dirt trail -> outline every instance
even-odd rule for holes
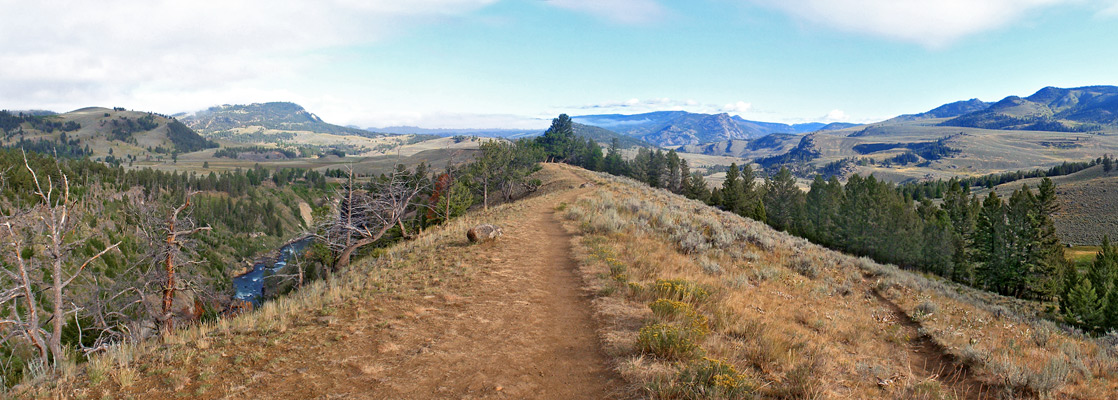
[[[957,360],[938,344],[928,337],[919,332],[920,324],[912,319],[897,305],[893,302],[874,290],[872,295],[891,312],[890,318],[894,319],[902,328],[909,339],[905,345],[909,351],[908,364],[913,374],[920,379],[933,379],[938,381],[957,398],[964,399],[991,399],[995,397],[992,388],[973,377],[968,367]]]
[[[495,242],[472,246],[478,262],[470,268],[476,272],[466,290],[378,304],[377,316],[340,317],[329,330],[344,333],[344,339],[330,345],[320,345],[307,349],[291,349],[291,357],[297,359],[287,370],[264,376],[237,396],[284,398],[345,398],[472,399],[476,398],[541,399],[605,399],[617,396],[612,390],[623,386],[601,350],[588,296],[584,293],[571,252],[569,235],[561,226],[553,208],[562,201],[572,202],[581,191],[572,190],[550,198],[554,201],[534,201],[522,218],[504,225],[504,236]]]

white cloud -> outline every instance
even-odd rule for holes
[[[934,48],[946,46],[966,36],[1001,28],[1041,9],[1054,5],[1078,2],[1082,0],[748,0],[765,6],[777,9],[808,22],[821,24],[841,30],[862,33],[915,43]]]
[[[178,2],[174,1],[141,2],[118,0],[92,2],[90,1],[14,2],[5,6],[5,15],[17,16],[0,25],[0,108],[49,107],[59,111],[88,105],[166,107],[161,103],[149,103],[140,96],[149,95],[164,98],[176,92],[195,99],[198,93],[239,94],[239,98],[252,95],[251,90],[239,90],[242,83],[265,80],[278,81],[297,76],[309,65],[325,62],[318,52],[323,49],[374,42],[418,22],[449,17],[481,8],[497,0],[410,0],[406,2],[391,0],[330,0],[312,3],[267,0]],[[197,107],[235,100],[210,98],[204,105],[178,100],[169,104]],[[171,112],[180,110],[161,108],[155,111]]]
[[[664,9],[655,0],[546,0],[547,4],[574,11],[583,12],[620,23],[635,24],[651,22],[662,18],[665,13]]]
[[[821,117],[821,122],[828,122],[826,123],[835,122],[846,122],[850,120],[850,116],[843,111],[838,109],[836,109],[827,113],[825,116]]]
[[[1118,17],[1118,1],[1115,2],[1099,12],[1098,15],[1105,17]]]
[[[559,107],[564,112],[572,112],[576,114],[583,114],[587,113],[600,114],[612,113],[633,114],[661,111],[686,111],[700,113],[726,113],[740,115],[752,110],[752,104],[744,101],[739,101],[721,106],[714,104],[701,103],[693,99],[679,100],[664,97],[644,100],[634,98],[624,101],[606,102],[587,105],[567,107]]]
[[[753,104],[742,101],[738,101],[734,103],[727,104],[723,106],[722,111],[729,113],[741,114],[750,111]]]

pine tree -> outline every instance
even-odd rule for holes
[[[709,204],[711,201],[711,192],[707,187],[704,177],[700,173],[696,172],[690,175],[687,182],[685,196],[694,199],[705,202]],[[719,192],[716,189],[715,192]]]
[[[1108,236],[1104,236],[1099,250],[1096,254],[1094,262],[1088,266],[1088,270],[1086,276],[1093,282],[1100,282],[1094,285],[1097,293],[1102,297],[1107,296],[1112,290],[1116,279],[1118,279],[1118,250],[1111,244]]]
[[[726,177],[720,191],[720,202],[723,209],[737,214],[741,214],[744,207],[745,194],[742,185],[740,175],[740,171],[736,163],[732,163],[726,173]]]
[[[786,167],[781,167],[780,171],[771,179],[765,179],[764,201],[767,221],[776,230],[795,231],[804,205],[804,194],[796,185],[795,179]]]
[[[983,202],[976,221],[975,240],[975,257],[978,264],[975,269],[977,283],[982,287],[1004,294],[1008,289],[1008,278],[1007,273],[1005,208],[1002,200],[995,192],[991,192]]]
[[[613,175],[622,176],[628,175],[625,169],[625,163],[620,153],[620,146],[618,138],[614,137],[612,140],[605,157],[604,162],[604,171]]]
[[[665,187],[672,192],[679,193],[681,189],[681,185],[686,176],[680,174],[681,160],[675,150],[670,150],[666,155],[666,169],[667,177],[665,180]]]
[[[741,187],[740,214],[746,217],[762,222],[767,220],[767,211],[764,205],[763,200],[764,195],[763,188],[758,186],[755,182],[756,177],[750,164],[745,164],[741,171],[741,179],[740,183]]]
[[[1061,244],[1056,232],[1053,215],[1058,209],[1055,186],[1051,179],[1045,177],[1038,186],[1038,193],[1035,198],[1035,211],[1034,222],[1036,226],[1036,246],[1031,249],[1032,254],[1031,258],[1035,264],[1032,273],[1032,282],[1029,289],[1038,297],[1046,300],[1062,291],[1063,282],[1056,278],[1057,274],[1066,269],[1065,266],[1068,262],[1064,255],[1064,248]]]
[[[816,176],[805,199],[805,222],[804,233],[807,238],[824,245],[831,246],[835,245],[836,239],[842,235],[840,222],[840,207],[843,202],[843,189],[841,183],[833,176],[825,182],[820,174]]]
[[[973,206],[974,200],[970,198],[968,187],[961,184],[958,179],[953,178],[948,184],[948,189],[944,196],[942,207],[947,213],[953,232],[951,239],[953,248],[952,261],[954,269],[950,277],[957,282],[972,283],[974,272],[971,251],[977,214]]]
[[[575,139],[572,121],[567,114],[562,114],[553,120],[548,130],[541,136],[536,139],[536,143],[542,146],[548,158],[557,161],[564,161],[572,157],[574,154]]]
[[[1089,278],[1083,278],[1077,284],[1069,293],[1068,310],[1066,317],[1070,323],[1076,324],[1091,329],[1099,325],[1102,314],[1101,302]]]

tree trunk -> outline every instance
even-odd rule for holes
[[[335,264],[335,270],[340,270],[349,264],[352,253],[362,246],[375,242],[379,237],[376,238],[370,237],[359,240],[343,250]]]
[[[488,212],[488,193],[489,183],[487,179],[483,186],[483,200],[484,210]]]
[[[52,250],[55,254],[52,277],[53,283],[52,290],[53,300],[52,331],[49,345],[53,358],[54,364],[57,368],[66,357],[61,344],[61,337],[64,317],[63,313],[62,294],[63,287],[62,276],[63,272],[61,254],[61,232],[55,232],[53,237]]]

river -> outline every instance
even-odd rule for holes
[[[252,303],[254,307],[259,306],[263,299],[263,290],[265,277],[279,272],[293,255],[301,255],[306,247],[313,241],[313,237],[307,237],[292,242],[282,247],[274,264],[270,267],[264,262],[257,262],[251,271],[240,276],[233,278],[233,283],[236,290],[235,299]]]

